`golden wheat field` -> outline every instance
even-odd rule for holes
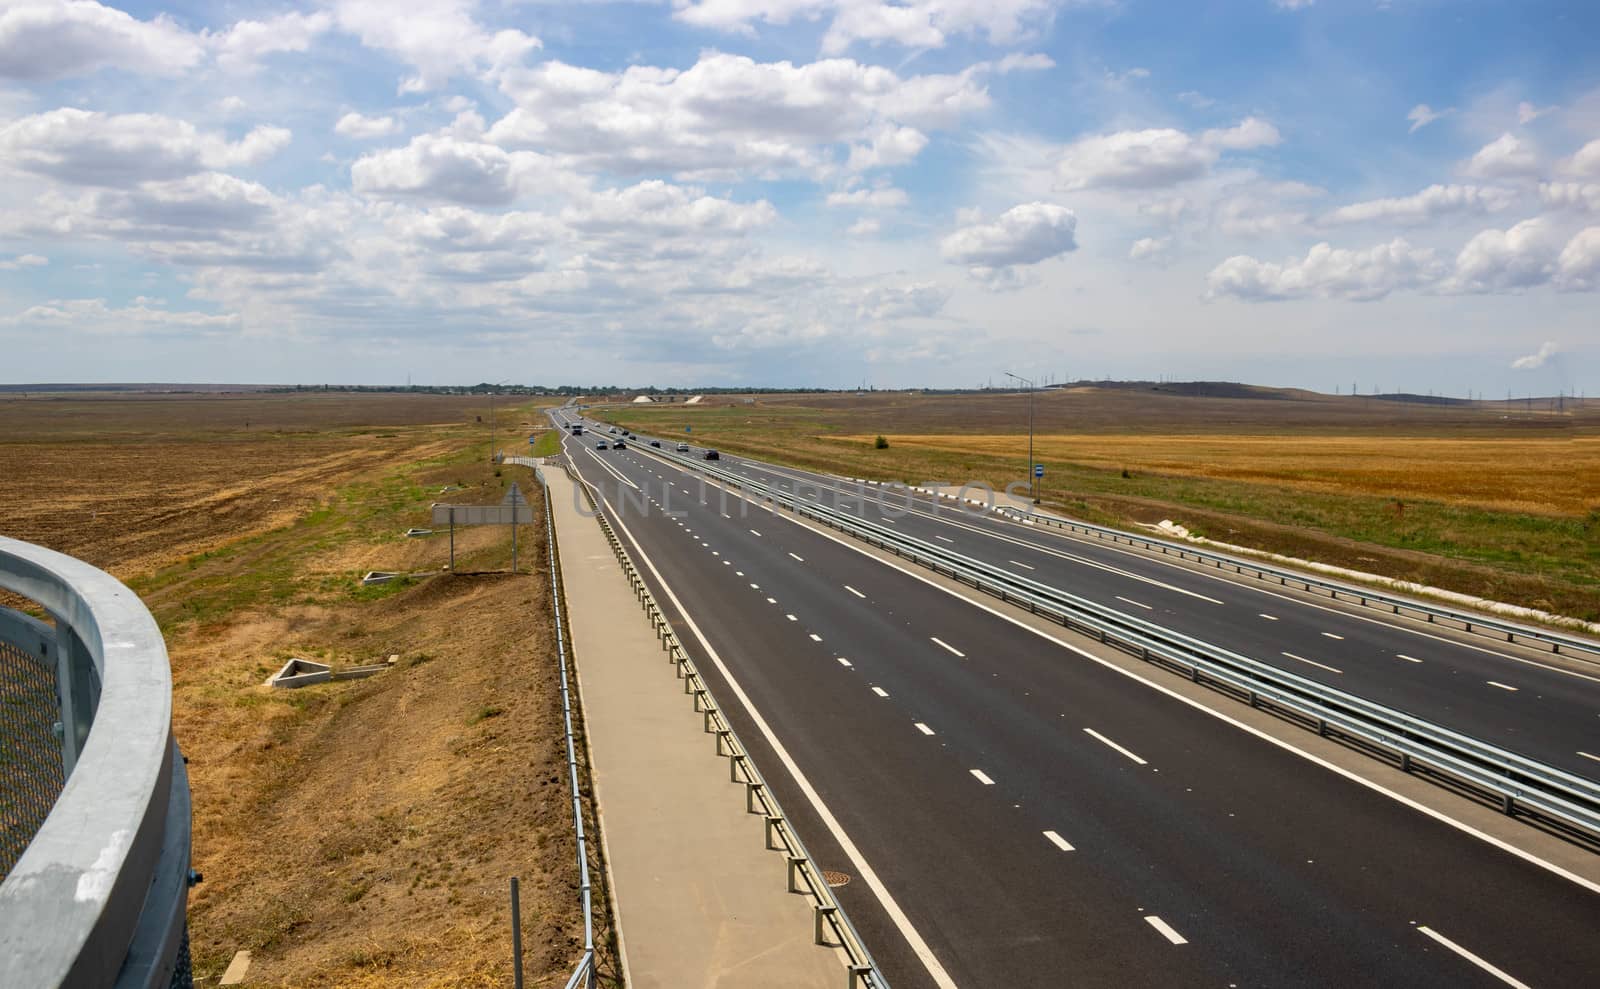
[[[1485,439],[1362,436],[1053,434],[1034,437],[1035,459],[1042,462],[1073,463],[1093,467],[1264,483],[1308,491],[1360,493],[1400,499],[1424,499],[1508,511],[1578,516],[1600,506],[1600,437]],[[891,445],[969,454],[1027,457],[1026,435],[890,435]],[[868,443],[872,436],[848,436],[840,440]]]

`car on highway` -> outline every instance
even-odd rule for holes
[[[650,440],[650,446],[656,448],[661,448],[662,444],[660,440]]]
[[[605,450],[609,448],[609,444],[606,440],[602,439],[596,443],[596,449]]]
[[[625,441],[619,437],[612,445],[612,449],[621,450],[626,449]]]
[[[720,460],[720,455],[718,451],[714,449],[707,449],[703,455],[703,459],[708,460]]]
[[[676,452],[689,452],[690,448],[689,444],[686,442],[679,442],[676,446]]]

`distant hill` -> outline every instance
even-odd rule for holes
[[[93,392],[98,393],[248,393],[260,392],[283,387],[276,385],[190,383],[43,383],[9,384],[0,383],[0,393],[21,393],[40,394]]]

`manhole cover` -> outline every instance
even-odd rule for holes
[[[845,873],[836,871],[824,870],[823,875],[824,881],[829,887],[834,888],[845,886],[851,881],[851,876]]]

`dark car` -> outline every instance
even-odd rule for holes
[[[605,450],[609,448],[609,444],[606,440],[602,439],[596,443],[596,449]]]
[[[707,449],[703,455],[703,459],[708,460],[720,460],[720,455],[718,451],[714,449]]]
[[[625,441],[620,437],[612,443],[612,448],[618,450],[626,449]]]
[[[662,443],[658,440],[654,440],[650,441],[650,446],[657,448],[662,448]]]

